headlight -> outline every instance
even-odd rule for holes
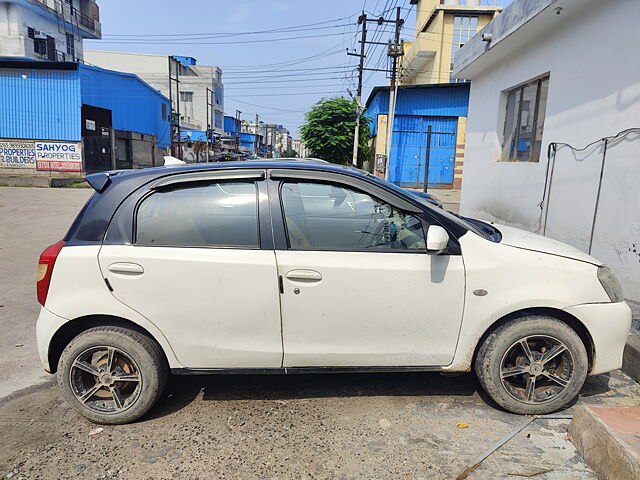
[[[605,266],[600,266],[597,272],[597,276],[602,286],[612,302],[620,302],[624,300],[623,291],[621,284],[617,278],[609,268]]]

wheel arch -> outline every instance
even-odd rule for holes
[[[163,345],[153,334],[143,327],[125,318],[105,314],[101,315],[89,315],[76,318],[63,324],[55,333],[49,343],[48,357],[50,373],[56,373],[59,359],[62,353],[71,340],[88,329],[100,326],[116,326],[136,331],[148,337],[156,343],[166,363],[169,364],[169,360],[167,354]]]
[[[589,362],[588,371],[591,371],[594,361],[594,342],[587,328],[579,319],[565,311],[556,308],[546,307],[537,307],[535,308],[527,308],[509,313],[498,319],[487,328],[477,343],[474,350],[472,360],[472,369],[474,365],[480,348],[490,334],[498,328],[516,319],[532,315],[540,315],[549,317],[561,321],[570,327],[577,333],[585,347]]]

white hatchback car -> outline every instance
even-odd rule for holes
[[[618,282],[606,265],[570,246],[523,231],[454,216],[385,181],[355,169],[318,162],[254,161],[101,173],[87,177],[96,191],[81,211],[64,240],[45,249],[39,261],[37,291],[42,308],[37,324],[38,348],[46,371],[56,373],[64,396],[75,409],[95,422],[113,424],[133,421],[149,410],[160,396],[169,372],[176,374],[230,372],[411,371],[476,372],[482,386],[497,404],[514,413],[537,414],[558,410],[577,395],[587,376],[619,368],[632,317]]]

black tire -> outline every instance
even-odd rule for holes
[[[577,333],[565,323],[553,318],[537,315],[533,315],[516,319],[499,327],[489,335],[479,349],[475,362],[475,371],[480,383],[488,395],[499,405],[510,412],[521,414],[547,414],[558,410],[575,398],[584,384],[588,370],[588,356],[584,345]],[[553,356],[554,352],[561,352]]]
[[[149,411],[159,398],[163,391],[167,380],[168,368],[160,346],[152,339],[138,331],[116,326],[103,326],[89,329],[76,336],[65,348],[59,360],[57,374],[57,380],[66,401],[79,413],[93,422],[101,424],[122,424],[134,421]],[[86,401],[81,400],[87,395]]]

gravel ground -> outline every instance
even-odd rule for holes
[[[161,402],[141,421],[127,426],[105,427],[99,434],[89,435],[96,426],[81,418],[62,401],[56,386],[48,386],[0,403],[0,475],[16,479],[219,479],[455,479],[479,454],[523,422],[524,417],[496,410],[478,393],[475,379],[470,375],[448,378],[435,374],[357,374],[331,375],[173,377]],[[470,474],[469,479],[517,478],[541,471],[535,479],[592,480],[596,479],[566,437],[569,420],[538,419],[531,424]],[[616,405],[640,405],[640,386],[620,372],[590,378],[579,402]],[[468,424],[468,429],[455,426],[458,421]]]

